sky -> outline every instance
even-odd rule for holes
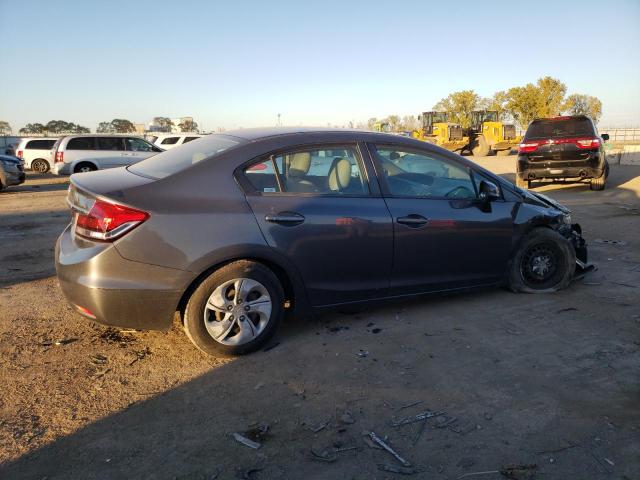
[[[495,1],[491,2],[367,1],[333,0],[311,1],[196,1],[0,0],[0,120],[9,121],[15,131],[28,123],[62,119],[95,129],[99,122],[123,117],[135,123],[148,123],[156,116],[179,117],[191,115],[204,131],[275,125],[279,114],[284,125],[341,125],[394,114],[417,115],[453,91],[468,89],[485,96],[550,75],[566,83],[569,93],[596,95],[603,103],[602,127],[640,126],[640,0]]]

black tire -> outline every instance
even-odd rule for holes
[[[280,281],[272,271],[261,263],[245,260],[240,260],[228,264],[212,273],[202,281],[189,298],[184,314],[184,329],[187,336],[198,349],[209,355],[242,355],[256,350],[266,343],[276,331],[284,315],[284,292]],[[214,339],[207,329],[205,322],[212,322],[221,321],[210,315],[211,311],[204,311],[210,297],[217,288],[236,278],[250,279],[260,283],[268,292],[271,302],[271,311],[266,325],[261,332],[250,341],[237,345],[230,345],[224,344]],[[247,317],[243,322],[252,322],[251,331],[256,325],[247,312]],[[235,328],[239,331],[239,321],[243,319],[238,317]]]
[[[74,168],[74,173],[79,173],[96,171],[97,167],[92,163],[88,162],[79,162]]]
[[[530,181],[522,178],[517,174],[516,175],[516,186],[520,188],[527,189],[531,188],[530,187]]]
[[[488,155],[490,148],[486,140],[482,134],[476,137],[474,145],[472,149],[472,155],[477,156],[483,157]]]
[[[497,150],[496,153],[497,156],[509,156],[511,153],[511,149],[506,149],[504,150]]]
[[[606,181],[606,172],[607,171],[603,172],[602,176],[598,178],[592,178],[590,182],[590,190],[599,191],[601,191],[605,189]]]
[[[49,171],[50,167],[49,162],[43,159],[35,159],[31,164],[31,170],[40,173],[45,173]]]
[[[567,288],[575,272],[576,259],[575,250],[569,241],[555,230],[543,227],[537,227],[525,236],[512,260],[509,272],[508,283],[509,288],[514,292],[533,293],[548,293]],[[545,266],[550,270],[545,272],[539,269]],[[538,268],[537,272],[534,267]]]

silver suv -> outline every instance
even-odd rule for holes
[[[79,173],[131,165],[163,151],[162,149],[139,137],[122,135],[73,135],[60,138],[54,145],[51,153],[54,161],[52,172],[59,175],[69,175],[73,173]]]

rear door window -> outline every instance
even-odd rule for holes
[[[53,146],[56,141],[54,140],[31,140],[26,144],[25,149],[50,150]]]
[[[534,120],[529,126],[525,135],[525,140],[578,137],[592,137],[596,135],[593,125],[590,119],[584,117],[572,118],[567,118]]]
[[[121,137],[97,137],[97,149],[103,151],[123,151],[125,150],[123,138]]]
[[[69,140],[66,149],[69,150],[95,150],[96,148],[95,141],[95,137],[77,137]]]
[[[161,142],[162,145],[172,145],[177,143],[180,137],[166,137],[168,138],[164,138]]]
[[[369,195],[369,189],[363,173],[362,163],[356,149],[352,147],[335,148],[329,149],[316,149],[302,150],[279,154],[252,165],[245,169],[245,176],[257,191],[264,193],[277,193],[282,192],[298,194],[339,195]]]

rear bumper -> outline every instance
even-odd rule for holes
[[[169,328],[180,299],[186,287],[193,280],[193,273],[126,260],[118,252],[114,244],[87,242],[74,237],[69,225],[56,242],[56,269],[60,286],[66,298],[80,313],[102,324],[135,329],[165,330]]]
[[[604,172],[604,163],[600,164],[596,161],[551,161],[530,162],[524,157],[519,157],[517,164],[517,173],[519,177],[526,180],[545,179],[580,179],[597,178],[601,177]]]

